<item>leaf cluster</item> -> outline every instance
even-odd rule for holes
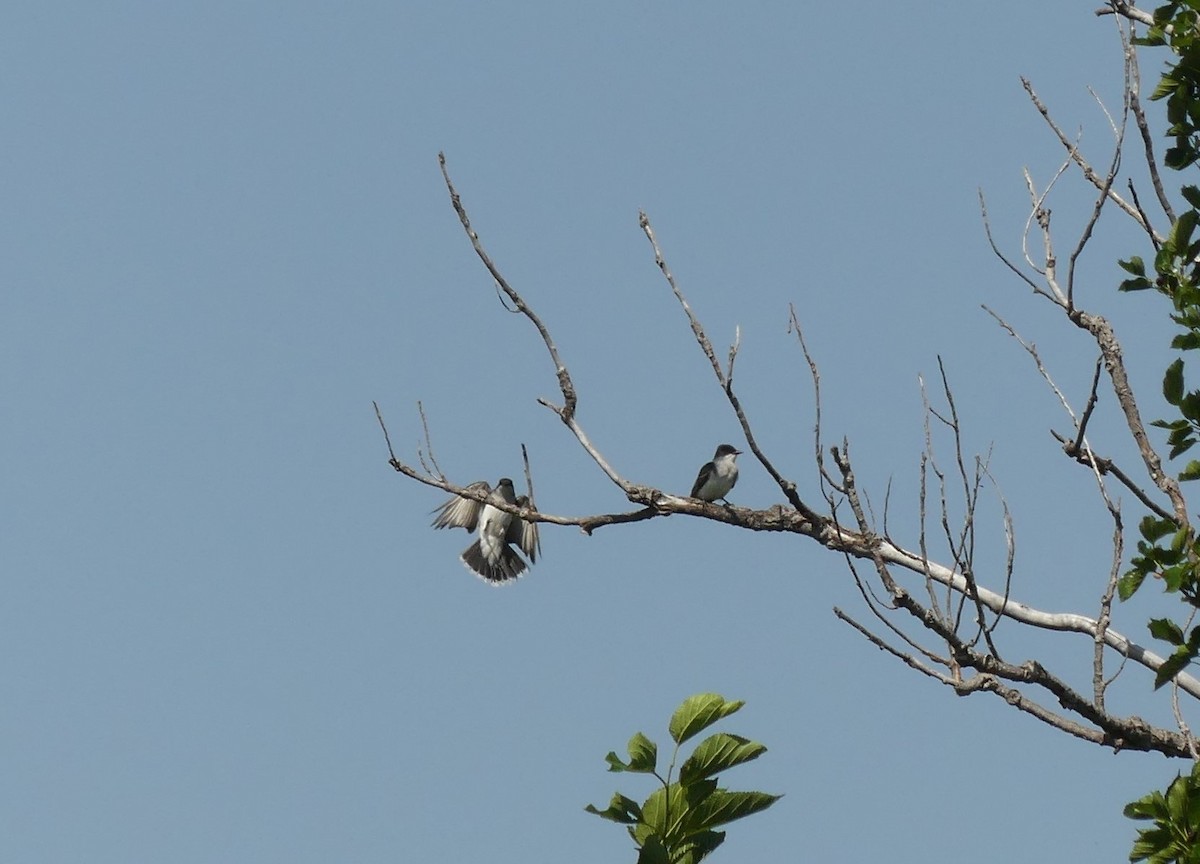
[[[1200,606],[1200,541],[1190,527],[1179,528],[1173,520],[1147,515],[1139,524],[1140,540],[1129,570],[1121,578],[1118,585],[1119,595],[1123,600],[1132,596],[1149,575],[1161,579],[1165,592],[1179,594],[1184,601],[1194,606]],[[1156,673],[1155,688],[1160,687],[1174,677],[1200,655],[1200,625],[1185,633],[1183,626],[1167,618],[1150,619],[1148,627],[1153,638],[1169,643],[1173,651]]]
[[[677,779],[671,780],[681,745],[720,720],[739,710],[745,702],[726,700],[718,694],[704,693],[688,697],[671,716],[668,729],[675,746],[666,775],[658,773],[658,746],[639,731],[627,742],[628,760],[621,759],[614,751],[605,756],[611,772],[651,774],[662,784],[640,804],[618,791],[604,810],[588,804],[586,811],[625,826],[638,849],[637,864],[696,864],[722,844],[726,833],[714,829],[768,808],[782,796],[755,791],[737,792],[720,787],[718,773],[757,758],[767,750],[763,744],[721,731],[702,740],[680,766]]]
[[[1196,0],[1176,0],[1157,8],[1153,14],[1154,22],[1145,35],[1137,40],[1138,44],[1152,46],[1168,46],[1179,58],[1162,76],[1151,98],[1166,99],[1168,127],[1167,134],[1174,138],[1174,145],[1164,153],[1164,164],[1175,169],[1187,168],[1200,160],[1200,137],[1196,134],[1200,125],[1200,29],[1196,26],[1200,18],[1200,2]]]
[[[1170,459],[1180,458],[1200,441],[1200,389],[1188,387],[1185,377],[1185,362],[1193,351],[1200,350],[1200,238],[1196,238],[1200,217],[1200,187],[1185,184],[1180,191],[1188,207],[1176,218],[1166,238],[1156,246],[1152,273],[1140,256],[1118,262],[1129,277],[1120,284],[1120,291],[1156,290],[1172,302],[1172,319],[1179,329],[1170,346],[1181,353],[1164,371],[1162,391],[1165,402],[1175,410],[1175,415],[1152,423],[1166,432]],[[1151,98],[1166,101],[1170,135],[1175,142],[1163,157],[1166,166],[1182,170],[1200,160],[1200,0],[1176,0],[1155,10],[1154,23],[1138,44],[1170,47],[1176,58],[1165,70]],[[1200,540],[1190,526],[1161,514],[1144,517],[1139,524],[1140,539],[1129,570],[1122,576],[1118,588],[1121,599],[1131,598],[1150,576],[1160,580],[1167,593],[1175,593],[1192,608],[1200,607]],[[1189,630],[1169,619],[1159,618],[1148,623],[1152,636],[1171,645],[1172,653],[1156,675],[1156,687],[1168,682],[1200,655],[1200,626]],[[1200,478],[1200,460],[1189,460],[1176,475],[1181,482]]]
[[[1129,860],[1133,862],[1148,861],[1152,864],[1200,864],[1200,764],[1196,764],[1190,774],[1177,776],[1164,793],[1155,791],[1124,807],[1124,816],[1141,821],[1153,821],[1153,827],[1139,830]]]

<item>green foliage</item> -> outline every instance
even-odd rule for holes
[[[1200,349],[1200,242],[1195,238],[1200,220],[1200,188],[1184,184],[1179,192],[1189,208],[1178,215],[1165,240],[1156,247],[1151,275],[1139,256],[1117,263],[1130,276],[1119,285],[1122,291],[1156,290],[1172,302],[1172,320],[1179,328],[1170,346],[1181,353],[1164,371],[1162,391],[1165,402],[1175,410],[1175,415],[1152,424],[1166,431],[1170,459],[1181,457],[1200,440],[1200,391],[1188,387],[1184,367],[1192,352]],[[1163,164],[1178,171],[1200,163],[1200,0],[1175,0],[1154,11],[1154,23],[1138,44],[1167,47],[1174,55],[1150,98],[1165,101],[1169,136],[1174,140],[1163,156]],[[1156,791],[1126,806],[1126,817],[1154,823],[1152,828],[1140,829],[1129,859],[1157,864],[1200,864],[1200,766],[1198,762],[1189,775],[1177,776],[1164,794]],[[1200,606],[1200,542],[1190,525],[1158,515],[1148,515],[1140,521],[1137,551],[1117,587],[1121,599],[1128,599],[1151,577],[1160,580],[1166,592],[1175,593],[1194,610]],[[1165,684],[1200,656],[1200,625],[1189,630],[1169,618],[1155,618],[1147,625],[1152,636],[1171,647],[1171,653],[1156,674],[1155,687]],[[1190,460],[1176,475],[1181,482],[1200,479],[1200,461]]]
[[[1129,858],[1131,862],[1148,861],[1154,864],[1200,864],[1200,764],[1196,764],[1189,775],[1179,775],[1169,786],[1165,794],[1155,791],[1126,806],[1123,811],[1127,817],[1141,821],[1153,821],[1153,827],[1140,829]]]
[[[1172,302],[1171,320],[1180,328],[1170,346],[1181,353],[1164,371],[1162,390],[1164,401],[1175,410],[1175,415],[1152,423],[1166,432],[1170,460],[1183,456],[1200,441],[1200,389],[1189,387],[1184,368],[1193,351],[1200,350],[1200,239],[1196,238],[1200,219],[1200,187],[1184,184],[1179,192],[1189,208],[1179,214],[1163,242],[1155,250],[1152,274],[1143,259],[1135,256],[1117,263],[1130,276],[1119,285],[1122,291],[1156,290]],[[1154,24],[1138,44],[1169,47],[1176,61],[1168,65],[1151,98],[1166,101],[1169,130],[1174,142],[1164,155],[1164,164],[1175,169],[1190,167],[1200,159],[1200,0],[1178,0],[1159,7],[1154,14]],[[1120,598],[1128,599],[1152,578],[1191,607],[1200,607],[1200,540],[1189,526],[1159,516],[1146,516],[1139,525],[1141,538],[1129,569],[1117,584]],[[1149,625],[1151,636],[1170,645],[1171,654],[1156,675],[1155,687],[1163,685],[1200,656],[1200,626],[1189,631],[1166,619],[1157,619]],[[1176,477],[1182,482],[1200,479],[1200,460],[1192,460],[1179,468]]]
[[[611,752],[605,757],[611,772],[652,773],[661,784],[641,805],[617,792],[604,811],[588,804],[586,811],[626,826],[639,851],[637,864],[696,864],[723,843],[726,833],[714,829],[770,807],[781,796],[760,792],[735,792],[720,787],[716,774],[756,758],[766,751],[765,745],[725,732],[714,733],[700,742],[681,765],[677,779],[672,780],[681,745],[744,705],[743,701],[729,701],[716,694],[706,693],[688,697],[672,715],[668,728],[675,747],[665,775],[657,773],[657,746],[639,731],[632,736],[627,746],[628,762]]]
[[[1167,134],[1174,138],[1174,145],[1165,152],[1163,160],[1166,166],[1180,171],[1200,161],[1200,137],[1197,132],[1200,122],[1200,33],[1196,27],[1200,17],[1200,4],[1194,0],[1178,0],[1159,7],[1154,14],[1154,23],[1143,38],[1137,39],[1138,45],[1167,46],[1178,56],[1178,61],[1163,74],[1151,97],[1157,100],[1166,99],[1168,126]]]

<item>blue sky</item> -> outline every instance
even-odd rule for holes
[[[748,703],[724,728],[766,742],[769,754],[725,778],[731,786],[787,793],[771,811],[735,826],[717,860],[1006,861],[1126,855],[1134,830],[1119,808],[1180,770],[1159,757],[1105,752],[1055,733],[984,695],[961,700],[876,650],[831,615],[833,605],[867,616],[841,560],[795,537],[755,536],[680,517],[596,532],[544,528],[544,557],[518,585],[489,591],[456,560],[468,537],[427,528],[442,495],[393,474],[370,403],[379,401],[399,456],[414,461],[423,400],[441,465],[458,483],[520,474],[520,443],[529,446],[541,508],[569,515],[623,509],[623,500],[537,398],[557,396],[553,371],[528,322],[501,309],[449,206],[435,158],[440,150],[493,258],[551,328],[580,390],[579,420],[619,471],[634,480],[683,493],[716,444],[740,435],[636,224],[645,208],[681,286],[719,347],[743,332],[736,384],[764,447],[813,499],[811,384],[786,320],[794,303],[822,372],[827,437],[849,436],[862,482],[878,507],[890,479],[892,524],[910,546],[923,435],[919,381],[946,361],[972,453],[994,446],[993,471],[1013,510],[1019,539],[1015,596],[1048,609],[1092,612],[1107,563],[1108,524],[1086,473],[1062,459],[1046,430],[1067,425],[1029,361],[979,307],[995,307],[1039,345],[1061,384],[1081,405],[1096,352],[990,256],[978,218],[977,188],[987,192],[996,238],[1015,254],[1027,210],[1021,167],[1045,184],[1062,158],[1018,84],[1025,74],[1091,151],[1106,156],[1111,136],[1086,87],[1117,104],[1119,57],[1111,20],[1092,17],[1093,4],[873,4],[850,11],[818,3],[617,3],[596,4],[35,3],[0,14],[0,86],[8,130],[0,154],[0,372],[4,471],[0,857],[15,862],[632,861],[629,838],[581,808],[650,789],[604,770],[603,755],[640,729],[663,744],[668,714],[686,694],[711,689]],[[1152,417],[1168,332],[1152,298],[1117,296],[1115,258],[1145,249],[1111,212],[1081,270],[1084,304],[1113,317]],[[1090,643],[999,630],[1011,660],[1042,657],[1086,687]],[[1117,709],[1169,723],[1168,702],[1130,669],[1112,699]],[[1066,180],[1053,209],[1068,248],[1090,205],[1087,191]],[[765,508],[780,500],[767,475],[745,456],[735,502]],[[1121,610],[1120,628],[1141,639],[1150,597]],[[1003,548],[994,511],[981,551],[994,577]],[[1128,459],[1129,450],[1104,406],[1102,449]]]

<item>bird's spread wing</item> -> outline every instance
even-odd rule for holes
[[[516,543],[529,558],[531,563],[536,562],[537,555],[541,553],[538,523],[517,518],[513,518],[510,522],[505,542]],[[530,503],[527,496],[522,495],[515,500],[518,507],[529,507]]]
[[[432,512],[437,514],[432,524],[436,529],[461,527],[473,533],[476,529],[480,513],[484,505],[480,502],[458,496],[454,496]],[[485,481],[480,481],[463,488],[484,493],[490,493],[492,487]]]

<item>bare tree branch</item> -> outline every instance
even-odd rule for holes
[[[1113,599],[1115,595],[1123,562],[1123,527],[1120,510],[1109,501],[1109,511],[1114,521],[1113,541],[1113,555],[1107,584],[1101,597],[1100,610],[1097,619],[1097,630],[1094,642],[1093,659],[1093,701],[1099,710],[1105,711],[1105,693],[1112,679],[1106,680],[1104,676],[1104,637],[1111,623]]]
[[[1140,98],[1140,69],[1136,50],[1127,34],[1122,31],[1121,36],[1126,59],[1127,71],[1127,82],[1126,93],[1143,145],[1145,162],[1159,203],[1168,220],[1173,224],[1176,220],[1176,216],[1172,205],[1164,189],[1154,149],[1152,136]],[[1146,224],[1150,224],[1148,217],[1143,213],[1143,218]],[[1150,231],[1151,238],[1157,235]]]
[[[1050,115],[1049,110],[1037,95],[1028,79],[1022,77],[1021,82],[1029,97],[1046,122],[1067,151],[1070,159],[1078,165],[1084,177],[1107,196],[1145,230],[1161,242],[1163,238],[1159,237],[1138,211],[1111,188],[1111,184],[1106,184],[1106,178],[1102,178],[1082,156],[1077,146],[1070,141]]]
[[[1110,194],[1120,166],[1126,125],[1129,111],[1129,99],[1127,95],[1123,103],[1122,119],[1119,127],[1109,118],[1116,140],[1110,166],[1094,204],[1092,212],[1069,259],[1067,283],[1067,308],[1074,308],[1075,269],[1078,259],[1086,247]],[[1125,66],[1125,92],[1128,93],[1130,78],[1129,64],[1127,59]]]
[[[1103,357],[1098,357],[1095,366],[1088,399],[1081,417],[1076,424],[1077,432],[1071,448],[1077,452],[1085,445],[1085,436],[1087,427],[1098,401],[1098,391],[1101,373],[1103,366]],[[1087,454],[1091,456],[1089,445]]]
[[[434,474],[441,479],[445,479],[445,475],[440,468],[433,453],[432,442],[422,402],[419,399],[417,404],[422,426],[424,447],[418,447],[418,458],[427,473]],[[429,462],[433,469],[426,465],[424,452],[428,452]],[[379,414],[378,406],[376,406],[377,418]],[[382,417],[380,421],[382,425]]]
[[[792,307],[789,311],[789,331],[794,328],[814,385],[814,455],[826,514],[812,509],[762,450],[732,382],[742,334],[737,327],[723,367],[700,320],[674,279],[647,215],[639,212],[639,222],[661,271],[740,424],[750,450],[777,485],[787,503],[760,509],[720,505],[672,494],[621,476],[587,435],[577,418],[579,395],[549,329],[489,257],[450,178],[443,154],[438,159],[450,200],[475,253],[492,278],[504,307],[531,320],[554,366],[562,403],[537,399],[556,414],[605,475],[638,510],[577,516],[544,512],[535,505],[528,452],[521,446],[529,497],[517,505],[489,502],[528,521],[577,526],[583,531],[679,513],[751,530],[797,534],[843,556],[857,590],[882,627],[878,636],[837,608],[834,613],[877,647],[963,695],[986,691],[1059,730],[1104,746],[1156,751],[1177,757],[1196,753],[1197,747],[1176,704],[1179,732],[1155,728],[1136,717],[1119,717],[1106,711],[1105,658],[1109,649],[1119,654],[1118,675],[1128,661],[1158,672],[1165,660],[1112,628],[1112,603],[1123,557],[1123,520],[1104,483],[1110,473],[1153,511],[1186,526],[1188,514],[1177,482],[1165,473],[1143,425],[1125,371],[1120,346],[1107,320],[1078,307],[1077,266],[1109,201],[1124,211],[1157,243],[1161,241],[1131,186],[1132,205],[1115,191],[1129,115],[1137,122],[1161,207],[1170,215],[1137,93],[1137,59],[1121,23],[1119,28],[1125,53],[1124,100],[1119,119],[1100,102],[1116,141],[1108,168],[1101,176],[1081,154],[1079,140],[1069,140],[1027,80],[1021,81],[1032,102],[1067,152],[1064,160],[1044,190],[1037,191],[1030,171],[1024,173],[1031,208],[1021,240],[1025,266],[1008,260],[994,241],[982,192],[979,205],[987,238],[995,255],[1032,290],[1063,309],[1069,321],[1093,336],[1100,350],[1083,414],[1078,418],[1045,369],[1034,347],[988,310],[1027,351],[1073,421],[1070,436],[1057,436],[1069,457],[1089,467],[1114,524],[1113,557],[1102,587],[1097,617],[1035,609],[1011,598],[1016,556],[1013,519],[990,468],[990,450],[968,459],[958,408],[940,357],[942,395],[935,409],[924,392],[926,445],[921,457],[919,552],[912,552],[891,537],[888,527],[891,482],[884,499],[883,534],[877,533],[870,495],[857,486],[847,438],[828,450],[832,458],[827,467],[823,442],[820,376]],[[1091,693],[1085,696],[1034,659],[1017,665],[1001,659],[994,635],[1002,620],[1046,631],[1083,634],[1092,645]],[[1107,372],[1117,403],[1154,487],[1171,501],[1170,510],[1158,505],[1111,462],[1094,455],[1087,431],[1100,402],[1101,364]],[[1074,164],[1098,192],[1068,259],[1065,277],[1059,272],[1048,202],[1052,191]],[[424,406],[418,403],[425,444],[417,449],[423,472],[397,459],[378,405],[374,405],[393,469],[425,485],[477,501],[488,500],[482,491],[449,483],[435,460]],[[987,573],[977,558],[981,497],[989,484],[999,497],[1007,555]],[[933,560],[926,527],[936,532],[928,494],[937,494],[945,563]],[[1173,679],[1175,701],[1180,691],[1200,700],[1200,680],[1182,672]],[[1133,22],[1145,15],[1130,4],[1113,0],[1105,11]],[[934,431],[939,441],[950,439],[954,458],[940,466],[934,452]],[[1041,260],[1036,260],[1028,242],[1035,223],[1041,234]],[[909,589],[924,583],[929,603],[919,602]],[[1004,588],[1000,593],[980,584],[989,579]]]
[[[813,388],[814,423],[813,427],[814,441],[814,459],[825,495],[824,484],[829,484],[837,493],[845,493],[830,473],[826,470],[824,462],[824,451],[822,443],[822,407],[820,377],[818,367],[808,348],[793,304],[789,304],[789,332],[795,333],[810,372]]]
[[[937,671],[931,667],[919,661],[909,653],[900,651],[886,642],[839,608],[834,606],[833,611],[836,617],[848,624],[879,649],[901,660],[914,669],[952,688],[958,688],[961,684],[961,680]]]
[[[982,190],[978,190],[981,215],[986,237],[991,248],[996,257],[1037,294],[1045,297],[1055,303],[1055,298],[1047,292],[1027,275],[1002,252],[997,245],[992,234],[984,195]]]
[[[1033,270],[1041,275],[1052,294],[1047,294],[1057,305],[1066,307],[1067,299],[1059,284],[1057,276],[1057,258],[1050,229],[1051,211],[1044,206],[1046,198],[1070,165],[1069,157],[1060,166],[1045,189],[1039,195],[1028,168],[1022,172],[1031,201],[1031,209],[1022,236],[1022,249],[1025,260]],[[1028,251],[1028,232],[1035,221],[1042,233],[1044,264],[1040,267],[1034,263]]]
[[[726,376],[721,369],[712,346],[701,324],[677,285],[657,241],[649,218],[645,212],[639,212],[639,224],[653,248],[655,261],[685,313],[697,342],[708,359],[716,377],[737,416],[748,445],[759,462],[775,481],[793,507],[816,525],[825,521],[803,502],[797,493],[795,483],[783,477],[777,470],[759,446],[737,396],[733,390],[731,377]],[[729,368],[731,374],[736,350],[736,343],[730,354]]]
[[[488,255],[472,225],[462,201],[449,176],[444,154],[439,152],[439,163],[452,205],[477,255],[497,284],[518,310],[528,318],[538,331],[554,365],[563,401],[562,406],[556,406],[544,399],[539,399],[539,403],[553,410],[575,435],[581,445],[611,481],[628,494],[629,482],[623,479],[591,442],[575,419],[577,396],[572,379],[547,328],[525,301],[509,284]]]
[[[1111,460],[1096,456],[1083,439],[1084,424],[1078,426],[1078,438],[1085,446],[1081,448],[1079,444],[1051,430],[1051,435],[1063,445],[1064,452],[1073,459],[1095,471],[1100,475],[1111,474],[1137,497],[1143,504],[1162,518],[1174,521],[1176,517],[1169,511],[1164,509],[1157,503]],[[1031,355],[1039,372],[1051,388],[1069,415],[1074,417],[1066,398],[1052,380],[1044,366],[1035,346],[1022,339],[1012,326],[991,309],[985,305],[981,306]],[[1105,355],[1101,354],[1102,361]]]
[[[1116,14],[1127,18],[1132,21],[1142,23],[1148,26],[1153,25],[1153,17],[1150,13],[1140,9],[1125,0],[1110,0],[1108,5],[1095,10],[1095,15],[1102,16]]]
[[[1127,426],[1153,482],[1171,501],[1177,524],[1181,526],[1188,524],[1186,504],[1177,481],[1163,470],[1160,458],[1150,442],[1138,410],[1135,397],[1125,369],[1122,350],[1111,325],[1106,318],[1074,308],[1068,314],[1068,319],[1092,335],[1100,348],[1119,405],[1125,417]]]

